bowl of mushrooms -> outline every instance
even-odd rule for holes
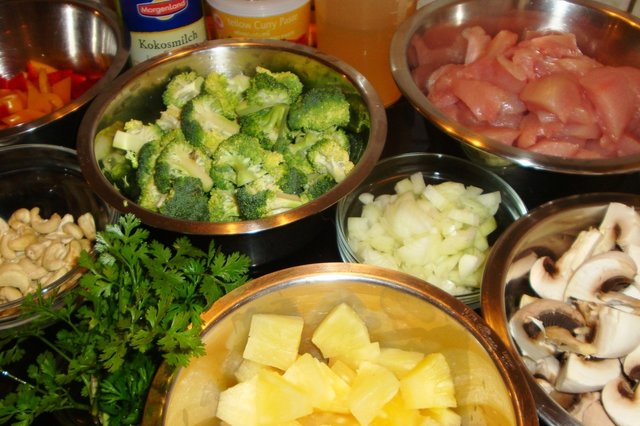
[[[52,145],[18,144],[0,148],[0,330],[24,324],[33,318],[20,312],[25,296],[32,294],[45,297],[54,297],[54,303],[62,298],[74,285],[82,273],[76,262],[82,250],[91,251],[97,231],[116,220],[118,214],[97,196],[90,188],[82,176],[75,151],[68,148]]]
[[[640,292],[637,279],[640,262],[640,195],[624,193],[591,193],[557,199],[532,210],[516,222],[501,235],[488,259],[483,279],[481,301],[484,318],[518,356],[529,372],[529,382],[537,403],[539,415],[550,424],[575,425],[635,425],[640,414]]]

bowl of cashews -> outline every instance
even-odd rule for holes
[[[20,309],[26,295],[38,293],[46,297],[54,297],[54,303],[59,303],[64,295],[73,287],[83,272],[78,265],[78,259],[83,249],[90,253],[98,231],[117,220],[118,214],[92,191],[82,175],[75,150],[60,146],[44,144],[20,144],[0,148],[0,330],[21,325],[32,320],[33,316],[27,314]]]

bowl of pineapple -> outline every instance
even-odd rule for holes
[[[523,372],[497,336],[472,309],[440,289],[405,273],[369,265],[341,263],[320,263],[284,269],[259,277],[219,299],[203,316],[205,325],[201,334],[206,354],[191,360],[187,367],[173,369],[163,364],[157,372],[146,403],[143,425],[191,425],[214,424],[237,425],[327,425],[488,424],[537,425],[536,409]]]

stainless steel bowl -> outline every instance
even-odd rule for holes
[[[316,225],[306,226],[359,184],[369,173],[379,158],[386,139],[387,123],[384,107],[369,82],[353,68],[339,60],[321,53],[310,47],[277,40],[228,40],[212,41],[178,50],[153,58],[130,69],[114,81],[90,106],[80,126],[77,143],[77,148],[83,172],[96,193],[121,212],[132,212],[146,224],[162,230],[195,235],[218,236],[217,241],[229,249],[242,251],[251,257],[254,264],[261,264],[297,249],[318,229]],[[172,71],[188,67],[202,74],[215,70],[232,75],[242,72],[252,76],[257,65],[276,70],[289,70],[299,75],[304,84],[312,85],[316,79],[339,85],[347,92],[359,94],[366,103],[371,119],[371,128],[366,148],[354,168],[344,180],[324,195],[298,208],[259,220],[217,223],[180,220],[146,210],[124,196],[104,177],[96,161],[93,139],[99,130],[119,119],[125,121],[133,117],[144,120],[157,117],[162,108],[161,94]]]
[[[432,104],[417,86],[411,76],[412,65],[409,59],[410,41],[414,34],[422,34],[440,48],[441,52],[433,57],[434,67],[452,61],[448,59],[443,62],[452,31],[459,31],[466,27],[480,25],[492,36],[503,28],[521,34],[527,30],[555,30],[575,33],[581,51],[604,64],[617,66],[624,65],[640,67],[640,19],[600,2],[585,0],[545,0],[539,1],[517,0],[436,0],[420,9],[399,27],[392,40],[390,58],[393,76],[402,92],[421,114],[447,134],[458,141],[471,158],[491,166],[515,165],[572,174],[610,174],[631,172],[640,170],[640,154],[610,159],[576,159],[548,156],[513,147],[474,132],[452,120]]]
[[[0,148],[0,217],[6,221],[14,211],[23,208],[39,207],[43,218],[48,218],[54,213],[62,214],[69,213],[76,218],[87,212],[92,213],[98,230],[117,220],[119,214],[96,195],[88,185],[81,173],[76,152],[70,148],[41,144],[20,144]],[[23,298],[6,303],[0,303],[0,330],[19,326],[32,320],[32,316],[23,315],[20,308]],[[82,272],[79,267],[75,267],[59,279],[44,287],[42,291],[45,297],[55,297],[55,303],[61,303],[63,297],[76,283]]]
[[[413,173],[421,172],[427,184],[439,184],[447,181],[462,183],[466,186],[474,186],[482,189],[485,193],[499,191],[501,195],[501,204],[495,216],[498,228],[488,237],[491,245],[509,225],[527,212],[525,204],[511,186],[496,174],[464,159],[441,154],[427,153],[408,153],[381,160],[362,184],[339,201],[336,213],[337,243],[343,262],[362,262],[349,244],[348,227],[348,218],[361,215],[363,206],[358,197],[364,193],[371,193],[376,196],[395,193],[394,186],[399,181],[410,177]],[[456,295],[459,300],[475,309],[480,306],[480,287],[470,292]]]
[[[0,146],[18,143],[53,143],[75,148],[75,134],[86,106],[112,80],[123,70],[127,62],[129,41],[115,12],[97,1],[85,0],[53,1],[47,0],[5,0],[0,3],[0,76],[11,77],[24,70],[29,59],[34,59],[60,69],[71,68],[83,73],[103,72],[104,76],[82,95],[63,107],[36,120],[0,131]]]
[[[508,282],[508,270],[514,262],[525,255],[528,250],[544,248],[557,256],[565,251],[580,231],[599,224],[609,202],[620,202],[640,210],[640,195],[627,193],[591,193],[561,198],[547,203],[532,210],[517,221],[504,232],[495,244],[487,262],[482,283],[481,304],[483,317],[506,344],[515,357],[525,365],[508,330],[508,320],[517,309],[519,301],[524,294],[533,294],[527,280],[512,280]],[[552,425],[577,425],[581,424],[547,394],[531,374],[527,374],[530,387],[536,401],[540,417]]]
[[[441,351],[451,364],[457,395],[459,412],[466,417],[462,424],[469,424],[469,413],[475,413],[489,424],[538,425],[535,408],[521,368],[494,333],[473,310],[439,289],[408,275],[367,265],[339,263],[322,263],[285,269],[258,278],[222,297],[204,315],[205,327],[201,335],[206,348],[206,355],[194,359],[188,367],[172,372],[164,363],[155,376],[144,412],[143,425],[218,424],[213,417],[219,391],[231,383],[233,369],[242,353],[251,316],[255,313],[270,313],[302,316],[311,331],[337,303],[348,302],[366,322],[372,338],[387,346],[430,353]],[[307,333],[303,338],[302,348],[310,346]]]

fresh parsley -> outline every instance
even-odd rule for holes
[[[238,253],[224,254],[211,240],[207,251],[195,247],[187,237],[178,237],[170,247],[150,238],[150,233],[133,214],[127,214],[98,234],[93,255],[83,251],[78,263],[86,270],[75,289],[65,296],[62,306],[54,306],[52,297],[43,297],[37,294],[26,298],[23,310],[26,315],[35,314],[39,317],[27,325],[4,332],[0,338],[0,369],[6,372],[32,358],[23,377],[12,377],[20,383],[0,400],[0,424],[29,425],[40,415],[60,410],[79,410],[91,415],[94,420],[106,425],[127,425],[139,423],[147,393],[156,370],[163,360],[170,366],[185,366],[191,357],[202,355],[205,349],[199,336],[202,324],[201,314],[219,297],[246,282],[250,263],[248,257]],[[34,341],[45,350],[32,357],[28,349]]]

